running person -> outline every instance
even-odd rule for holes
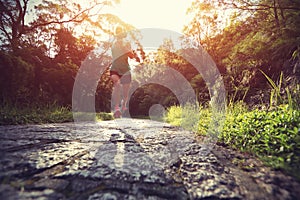
[[[114,117],[117,118],[121,117],[122,113],[127,110],[128,93],[130,88],[131,78],[130,67],[128,62],[128,58],[136,58],[137,62],[140,59],[134,55],[129,42],[125,41],[126,34],[121,26],[117,26],[115,30],[116,38],[115,42],[113,43],[111,51],[112,51],[112,55],[113,61],[110,70],[110,77],[113,82],[114,86],[112,97],[112,104],[114,107]],[[122,91],[122,96],[123,98],[121,102],[121,89]],[[122,103],[120,110],[120,103]]]

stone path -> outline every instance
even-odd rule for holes
[[[75,123],[18,126],[0,126],[0,199],[113,199],[128,199],[132,200],[149,199],[276,199],[300,199],[299,183],[287,176],[263,166],[260,162],[248,155],[238,153],[217,145],[210,151],[203,155],[202,140],[191,133],[163,123],[146,120],[119,119],[118,120],[95,123]]]

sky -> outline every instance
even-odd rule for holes
[[[104,7],[101,12],[115,14],[122,20],[126,23],[130,24],[139,29],[144,28],[157,28],[166,29],[174,31],[181,33],[184,25],[186,25],[190,21],[186,14],[186,10],[191,4],[194,0],[120,0],[120,3],[115,5],[112,7]],[[29,7],[32,8],[36,4],[42,1],[40,0],[31,0]],[[86,0],[70,0],[83,5],[87,5]],[[26,16],[27,21],[31,21],[32,15]]]
[[[120,0],[120,4],[115,5],[114,7],[103,10],[113,14],[114,14],[121,18],[125,22],[134,26],[139,29],[142,28],[157,28],[166,29],[174,31],[181,33],[184,25],[186,25],[189,21],[186,15],[186,10],[191,4],[193,0]]]

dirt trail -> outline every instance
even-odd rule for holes
[[[0,199],[131,199],[237,199],[300,199],[300,184],[291,178],[277,171],[272,171],[254,158],[217,145],[210,149],[204,154],[202,140],[191,133],[163,123],[147,120],[121,119],[96,123],[74,123],[16,126],[0,126]]]

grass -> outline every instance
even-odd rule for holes
[[[230,146],[241,151],[248,152],[254,154],[263,160],[268,165],[276,169],[281,169],[294,175],[300,180],[300,173],[299,175],[300,167],[299,165],[300,161],[300,111],[291,108],[287,105],[281,105],[274,109],[269,111],[256,109],[248,112],[242,112],[234,116],[229,114],[225,122],[222,133],[219,140]]]
[[[203,133],[199,128],[198,125],[200,124],[208,127],[208,125],[210,121],[210,117],[206,117],[207,115],[211,116],[211,112],[207,110],[201,109],[200,110],[198,106],[194,106],[190,104],[188,104],[183,107],[179,106],[173,106],[169,108],[166,115],[165,116],[165,121],[171,124],[176,126],[180,126],[187,130],[198,132],[199,131]],[[201,120],[209,120],[207,123],[201,123]],[[202,127],[205,131],[206,133],[206,128]]]
[[[32,106],[24,107],[8,105],[2,105],[0,111],[0,125],[10,125],[31,124],[57,123],[73,122],[73,114],[70,108],[60,106],[53,104],[43,106]],[[112,113],[107,113],[101,112],[96,114],[96,119],[94,119],[98,121],[109,120],[113,119]]]
[[[53,123],[57,123],[68,122],[73,121],[73,118],[72,113],[68,108],[56,106],[57,105],[37,106],[32,106],[24,107],[8,105],[3,105],[1,106],[0,115],[0,125],[7,125],[26,124],[30,124]]]
[[[229,146],[234,149],[244,152],[247,152],[255,155],[265,162],[265,164],[275,169],[280,169],[290,174],[300,180],[300,126],[300,110],[292,108],[287,104],[278,105],[276,109],[273,106],[272,110],[249,110],[246,105],[240,102],[227,107],[225,123],[218,137],[219,142]],[[195,131],[199,134],[206,135],[212,119],[211,109],[207,108],[200,108],[200,111],[194,113],[194,117],[190,112],[190,118],[193,119],[198,116],[200,116],[197,130]],[[180,126],[182,123],[182,113],[185,109],[189,110],[190,108],[175,106],[169,109],[166,115],[166,121],[174,125]]]
[[[271,90],[269,104],[263,105],[263,109],[254,109],[250,110],[244,102],[234,102],[230,101],[226,113],[226,118],[222,129],[219,131],[218,140],[222,143],[242,152],[247,152],[255,155],[265,162],[265,164],[275,169],[280,169],[290,174],[300,181],[300,106],[300,86],[298,81],[291,81],[288,83],[282,72],[277,82],[274,81],[262,71],[261,71],[269,83]],[[195,131],[199,134],[206,135],[209,131],[212,120],[211,108],[201,108],[193,113],[189,111],[189,107],[182,106],[170,107],[166,115],[166,121],[174,125],[182,126],[183,120],[183,113],[185,109],[189,114],[188,118],[193,120],[200,115],[198,125]]]
[[[96,117],[98,121],[102,121],[113,120],[114,118],[113,119],[113,114],[112,113],[100,112],[101,113],[96,113]]]

